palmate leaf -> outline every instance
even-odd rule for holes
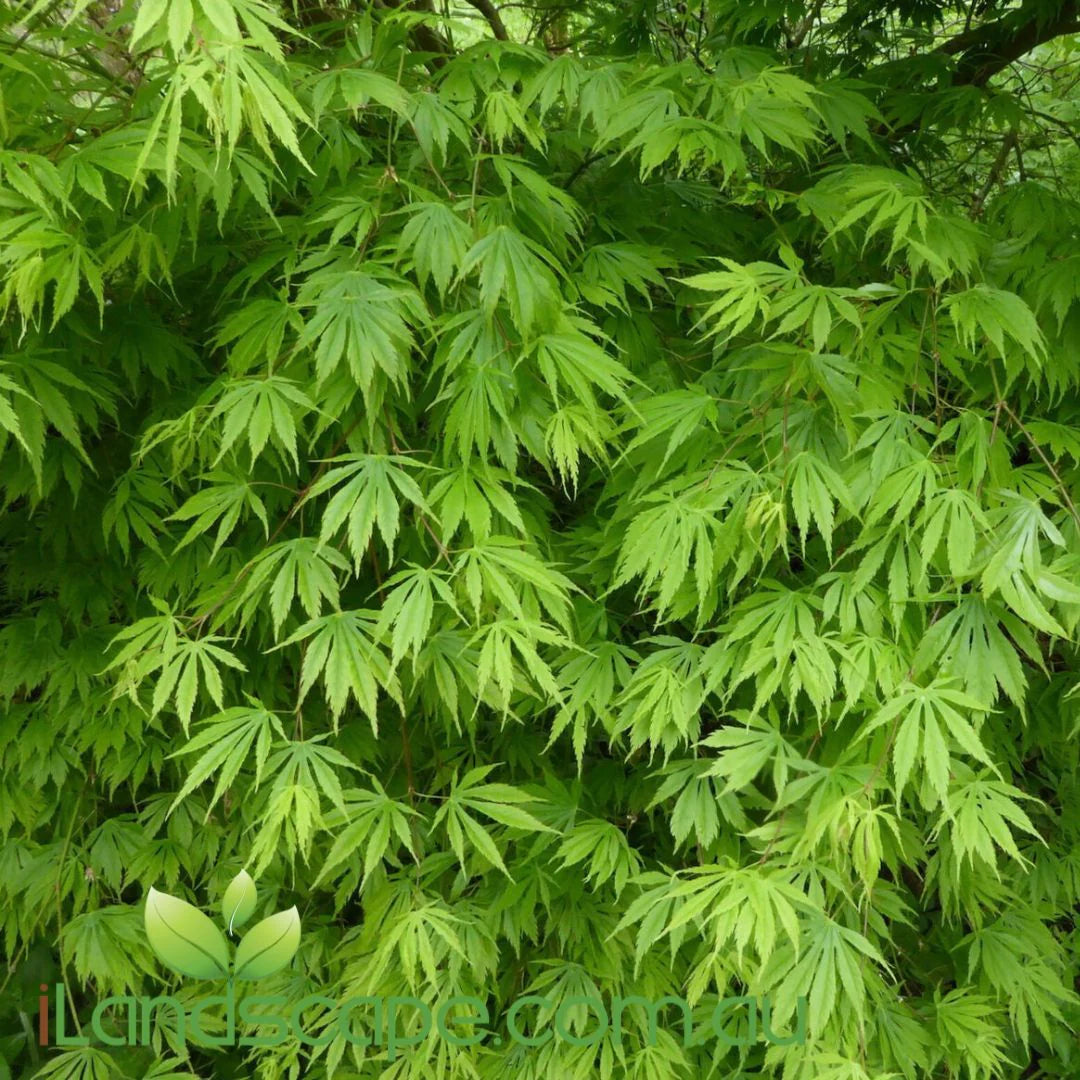
[[[707,760],[674,760],[667,762],[656,774],[664,779],[646,809],[650,811],[662,805],[671,803],[668,827],[677,847],[693,842],[706,849],[718,839],[723,824],[742,830],[748,827],[749,821],[735,796],[721,790],[719,782],[711,778]]]
[[[521,804],[535,801],[534,797],[523,791],[505,783],[485,782],[486,778],[497,766],[491,765],[473,768],[454,785],[450,798],[505,825],[537,831],[549,831],[547,827],[532,815],[520,808]]]
[[[840,319],[858,331],[862,329],[860,315],[852,300],[860,295],[854,290],[843,290],[817,285],[797,287],[773,302],[770,313],[772,321],[779,320],[772,336],[790,335],[796,332],[811,339],[814,355],[823,353]]]
[[[801,154],[806,153],[809,143],[817,140],[816,88],[791,73],[767,67],[750,75],[719,80],[714,108],[723,110],[723,120],[760,151],[767,153],[771,142]]]
[[[334,747],[326,745],[327,733],[307,739],[294,739],[278,743],[266,764],[266,774],[274,779],[262,799],[260,810],[260,829],[251,846],[255,877],[261,875],[282,847],[305,861],[309,858],[316,833],[326,829],[327,803],[340,814],[346,812],[340,770],[356,770],[358,766]]]
[[[612,727],[612,710],[619,691],[628,681],[632,670],[631,663],[640,659],[639,654],[631,648],[607,641],[591,645],[586,652],[570,651],[557,664],[557,677],[563,692],[563,704],[553,719],[548,748],[552,745],[568,727],[572,727],[572,741],[579,769],[583,760],[590,724],[595,721],[607,728]]]
[[[564,388],[591,413],[597,410],[595,390],[629,404],[626,387],[633,377],[622,365],[612,358],[585,333],[567,326],[562,332],[542,334],[534,340],[535,360],[557,406],[560,400],[560,389]]]
[[[297,132],[297,124],[310,125],[310,121],[289,86],[282,82],[269,64],[252,51],[226,48],[222,68],[223,96],[234,108],[223,109],[220,123],[227,135],[230,148],[235,147],[241,133],[241,126],[235,110],[235,103],[238,97],[244,102],[243,116],[256,142],[269,158],[274,158],[270,135],[293,154],[301,164],[310,169],[301,150]],[[274,42],[274,35],[265,29],[261,36],[262,42]],[[254,9],[249,0],[245,0],[245,10],[249,13]]]
[[[282,298],[259,297],[230,312],[222,323],[215,340],[218,345],[228,349],[230,369],[239,374],[245,374],[261,362],[271,365],[279,358],[287,332],[300,333],[304,324],[298,312]],[[245,390],[245,384],[241,383],[238,389]],[[297,400],[296,404],[307,404]]]
[[[508,784],[482,782],[496,766],[482,766],[470,770],[460,781],[456,779],[446,800],[436,812],[431,827],[444,826],[452,849],[463,867],[466,863],[466,841],[490,863],[507,875],[511,876],[492,836],[472,815],[479,814],[513,829],[542,832],[553,831],[521,806],[534,800],[531,796]]]
[[[938,665],[941,674],[959,679],[966,693],[987,704],[994,705],[1000,689],[1019,707],[1023,708],[1028,680],[1024,661],[1042,667],[1043,661],[1037,639],[1029,626],[1006,609],[1002,603],[975,595],[960,597],[955,607],[940,618],[927,631],[915,656],[914,673],[922,676],[932,665]]]
[[[383,605],[379,634],[383,635],[388,627],[392,627],[391,644],[391,667],[395,668],[407,651],[416,657],[426,641],[432,624],[436,598],[460,617],[451,588],[446,580],[446,573],[413,565],[410,569],[400,571],[386,582],[387,595]]]
[[[495,535],[460,551],[454,561],[453,574],[473,612],[478,618],[486,605],[508,611],[514,619],[525,620],[544,612],[562,629],[569,630],[570,596],[575,587],[569,578],[512,537]]]
[[[175,504],[161,476],[140,470],[121,477],[102,515],[102,529],[106,542],[114,536],[125,557],[129,556],[133,537],[160,555],[158,535],[166,531],[162,512],[175,508]]]
[[[522,97],[522,104],[527,107],[534,101],[538,102],[541,119],[560,98],[570,104],[574,103],[577,99],[579,89],[588,72],[575,57],[569,54],[564,54],[553,63],[538,69],[525,88]]]
[[[220,670],[222,666],[245,672],[245,666],[229,651],[216,642],[226,640],[219,636],[209,635],[195,641],[185,640],[178,642],[171,658],[162,663],[161,671],[155,684],[150,713],[157,714],[171,697],[186,732],[189,726],[200,682],[205,691],[220,709],[223,702],[223,686]]]
[[[610,880],[616,899],[627,884],[641,870],[641,858],[629,844],[624,833],[613,823],[597,819],[579,822],[563,840],[555,854],[555,858],[561,858],[560,867],[574,866],[587,862],[586,880],[596,889]]]
[[[858,166],[838,170],[826,179],[819,182],[804,199],[814,213],[828,223],[831,235],[848,231],[858,222],[864,230],[864,246],[880,232],[892,226],[890,255],[896,252],[911,233],[920,238],[925,236],[929,219],[933,212],[932,202],[916,178],[906,174],[882,168]]]
[[[634,671],[617,702],[618,716],[614,726],[615,733],[628,733],[631,751],[648,745],[651,755],[661,748],[666,759],[678,748],[696,739],[701,725],[701,708],[707,691],[702,671],[703,647],[672,637],[660,637],[647,641],[654,646]]]
[[[358,200],[347,197],[338,197],[327,210],[316,219],[321,224],[333,226],[329,239],[330,245],[334,245],[350,235],[355,248],[360,249],[371,235],[375,225],[375,208],[367,199]]]
[[[485,460],[489,450],[494,450],[501,465],[507,469],[512,468],[517,454],[517,443],[512,431],[510,415],[515,386],[509,363],[502,357],[491,363],[478,363],[475,359],[467,361],[460,367],[456,376],[449,380],[439,399],[450,402],[446,417],[445,430],[447,443],[454,445],[465,464],[473,464],[474,452]],[[488,347],[494,338],[486,331],[484,352],[491,352]]]
[[[25,449],[29,449],[24,440],[18,418],[12,407],[8,397],[0,397],[0,427],[13,436]],[[25,394],[24,390],[6,376],[0,373],[0,389],[9,394]]]
[[[313,94],[316,117],[321,113],[335,91],[347,107],[358,112],[373,101],[399,115],[406,115],[409,111],[412,100],[409,94],[398,82],[379,72],[367,69],[349,68],[330,71],[316,75]]]
[[[298,340],[298,347],[314,347],[315,369],[319,382],[326,380],[341,366],[345,367],[367,400],[374,400],[376,375],[381,373],[393,384],[399,384],[406,376],[409,352],[413,343],[412,326],[423,322],[423,307],[415,293],[402,286],[391,286],[366,273],[333,264],[310,274],[298,293],[296,303],[301,309],[310,308],[312,312]]]
[[[158,1060],[143,1075],[142,1080],[197,1080],[196,1074],[183,1069],[183,1063],[179,1058],[171,1057],[166,1057]]]
[[[933,558],[943,535],[946,541],[945,551],[949,572],[955,577],[960,577],[969,571],[974,558],[978,534],[988,529],[986,516],[971,495],[961,490],[949,489],[943,491],[926,505],[921,522],[923,526],[922,555],[925,564]]]
[[[378,641],[379,612],[364,609],[336,612],[307,621],[274,649],[287,648],[301,642],[306,642],[300,676],[299,697],[302,702],[318,679],[322,680],[327,704],[336,723],[344,711],[350,698],[360,707],[376,731],[378,722],[376,707],[380,688],[401,704],[400,688],[389,662]]]
[[[5,364],[6,374],[0,371],[0,391],[9,391],[8,395],[0,397],[0,413],[8,419],[0,421],[0,426],[12,434],[28,459],[36,480],[41,481],[47,430],[52,427],[85,463],[90,464],[83,443],[83,436],[98,427],[101,412],[115,416],[114,388],[108,383],[91,386],[73,368],[70,361],[60,356],[50,356],[50,350],[24,350],[16,361]]]
[[[159,39],[162,33],[166,33],[174,52],[179,53],[191,29],[193,18],[198,19],[200,33],[212,37],[215,33],[233,41],[241,35],[241,24],[248,35],[248,42],[279,58],[282,50],[269,29],[289,30],[287,26],[265,0],[233,0],[229,4],[216,0],[189,0],[178,5],[179,11],[161,0],[149,0],[146,4],[140,5],[132,34],[133,42],[145,47]],[[146,43],[140,40],[145,36],[150,37]]]
[[[505,226],[498,226],[478,241],[467,252],[459,275],[462,279],[476,270],[484,311],[492,317],[500,300],[506,300],[515,324],[526,335],[539,326],[552,326],[560,307],[557,282],[551,267],[557,264],[552,255],[540,246]]]
[[[333,608],[337,608],[340,592],[338,574],[349,570],[349,561],[334,548],[308,536],[280,542],[263,549],[250,565],[244,588],[234,603],[242,612],[243,622],[249,621],[260,602],[268,601],[275,634],[279,633],[297,599],[305,614],[313,618],[321,613],[324,603]]]
[[[694,386],[663,394],[654,394],[637,405],[641,426],[634,438],[627,445],[623,454],[628,455],[654,441],[667,436],[663,457],[660,464],[661,469],[678,448],[695,436],[703,437],[706,431],[717,428],[719,417],[716,399],[702,387]]]
[[[649,878],[651,887],[631,903],[615,932],[639,923],[635,962],[639,966],[647,951],[664,937],[670,937],[674,948],[684,939],[689,925],[697,925],[707,932],[715,955],[732,944],[740,955],[750,945],[765,962],[772,955],[781,932],[795,950],[800,939],[799,910],[805,903],[803,895],[779,874],[762,868],[717,864],[697,867],[680,876]]]
[[[415,131],[418,144],[429,159],[447,154],[452,136],[457,145],[470,146],[471,136],[470,129],[456,103],[439,95],[419,93],[413,96],[410,105],[409,119]]]
[[[797,285],[800,279],[796,269],[765,262],[756,262],[743,266],[732,260],[721,258],[720,262],[728,269],[695,275],[684,279],[683,283],[694,289],[721,294],[705,311],[700,321],[713,324],[710,333],[734,337],[752,325],[759,319],[763,322],[768,321],[773,298],[777,293]]]
[[[649,508],[642,508],[624,531],[614,585],[620,586],[639,576],[642,581],[642,592],[656,590],[655,607],[662,616],[672,605],[680,588],[688,578],[692,580],[701,618],[706,618],[714,608],[717,563],[727,561],[719,553],[732,554],[722,546],[723,524],[729,505],[740,500],[759,486],[758,476],[750,469],[724,468],[709,476],[709,483],[677,489],[674,485],[646,495],[640,501]]]
[[[514,490],[535,490],[522,479],[492,465],[479,465],[466,462],[456,469],[448,470],[433,484],[428,496],[431,505],[437,510],[441,537],[444,544],[449,544],[463,525],[467,526],[475,540],[482,543],[490,539],[496,522],[500,518],[523,535],[527,530]]]
[[[982,702],[949,685],[949,680],[937,680],[925,687],[909,685],[900,687],[892,700],[880,709],[863,729],[862,738],[888,723],[893,728],[892,753],[897,799],[902,795],[916,761],[921,759],[925,776],[931,793],[923,796],[929,807],[947,799],[951,763],[949,737],[965,753],[994,771],[995,767],[980,737],[977,729],[961,710],[978,715],[988,709]]]
[[[807,920],[801,950],[778,955],[766,982],[774,993],[772,1014],[778,1026],[786,1024],[794,1011],[799,997],[807,997],[807,1027],[809,1032],[822,1031],[841,998],[857,1017],[863,1017],[867,1006],[869,983],[874,973],[867,963],[885,968],[886,961],[867,937],[857,931],[818,915]]]
[[[400,500],[404,498],[428,516],[433,516],[420,488],[407,469],[424,467],[424,463],[402,455],[350,454],[331,459],[331,463],[340,462],[312,485],[305,497],[305,502],[315,499],[341,485],[328,501],[323,512],[320,540],[326,542],[337,534],[343,525],[347,525],[346,536],[349,548],[357,565],[369,555],[368,546],[376,526],[392,561],[394,543],[400,528]]]
[[[252,463],[261,453],[271,440],[292,459],[294,466],[298,466],[296,412],[314,410],[314,405],[305,393],[292,381],[274,375],[263,379],[245,379],[226,386],[208,421],[224,418],[217,461],[221,460],[242,435],[246,433]]]
[[[511,701],[517,691],[533,687],[538,688],[543,697],[559,701],[561,696],[557,681],[548,663],[539,652],[540,646],[570,647],[570,640],[554,628],[540,621],[521,618],[503,618],[486,623],[474,636],[471,643],[481,644],[477,668],[477,686],[478,700],[487,692],[503,712],[509,712]]]
[[[738,791],[748,786],[762,770],[771,765],[771,781],[778,797],[782,797],[789,771],[801,761],[801,757],[785,739],[774,723],[750,713],[734,713],[734,719],[742,721],[742,727],[733,724],[711,733],[701,740],[698,745],[721,750],[714,762],[708,768],[708,774],[726,779],[722,793]]]
[[[947,1063],[965,1061],[975,1068],[988,1072],[1001,1067],[1007,1059],[1007,1051],[1001,1031],[996,1022],[1002,1007],[986,996],[966,987],[958,987],[946,993],[936,989],[933,996],[934,1015],[934,1029],[937,1040],[931,1055],[933,1061],[943,1060]]]
[[[666,290],[667,285],[660,271],[672,262],[662,251],[624,242],[614,242],[591,246],[583,255],[574,282],[591,303],[604,307],[617,307],[626,311],[630,310],[630,295],[636,293],[651,304],[651,289]]]
[[[452,280],[461,272],[472,237],[468,224],[453,209],[438,201],[415,203],[410,209],[410,217],[401,235],[401,250],[412,254],[422,284],[431,278],[440,294],[445,294]]]
[[[243,662],[220,643],[228,640],[220,635],[209,635],[196,639],[184,636],[180,623],[163,601],[155,600],[154,604],[162,614],[141,619],[114,637],[111,646],[122,646],[106,668],[106,672],[119,669],[117,693],[126,693],[137,700],[137,690],[146,679],[157,672],[150,709],[152,716],[157,715],[171,698],[186,734],[200,686],[221,709],[223,701],[222,667],[242,672],[247,670]]]
[[[53,326],[74,307],[84,287],[97,301],[100,307],[104,302],[103,266],[98,256],[72,236],[56,228],[45,220],[41,220],[39,229],[28,230],[21,238],[24,242],[32,235],[37,239],[38,251],[32,262],[24,262],[20,269],[24,271],[32,269],[34,274],[20,277],[18,271],[9,275],[6,285],[0,293],[0,307],[6,309],[13,299],[23,319],[35,319],[44,307],[48,295],[53,317]],[[18,266],[24,245],[16,242],[9,246],[0,262]],[[40,253],[45,250],[49,252],[45,258]]]
[[[756,685],[755,711],[761,708],[787,682],[788,710],[793,712],[800,691],[805,692],[819,714],[837,686],[837,651],[832,635],[819,633],[817,613],[822,604],[817,597],[798,590],[787,589],[778,582],[765,580],[756,591],[731,609],[724,645],[712,648],[714,664],[722,665],[717,674],[735,684],[753,678]]]
[[[1066,546],[1061,532],[1036,499],[1016,491],[1003,491],[1001,495],[1001,504],[991,517],[1002,542],[986,566],[982,579],[985,591],[994,592],[999,575],[1007,574],[1018,568],[1034,571],[1042,562],[1040,543],[1045,540],[1058,547]]]
[[[1006,348],[1006,337],[1035,365],[1041,364],[1045,351],[1045,340],[1034,314],[1021,298],[1012,293],[980,284],[966,291],[953,294],[944,301],[942,306],[947,311],[959,337],[969,349],[975,350],[983,337],[992,344],[999,355],[1006,359],[1010,368],[1016,367],[1011,362],[1012,352]]]
[[[57,1080],[114,1080],[122,1075],[120,1067],[112,1056],[105,1051],[91,1046],[84,1046],[76,1049],[64,1051],[56,1055],[39,1070],[37,1075],[43,1077],[51,1077]]]
[[[834,504],[838,504],[854,516],[857,512],[853,499],[845,481],[834,469],[813,455],[803,453],[796,456],[791,463],[791,477],[790,496],[804,551],[811,518],[824,539],[828,555],[832,557],[832,542],[835,519]]]
[[[968,976],[981,971],[984,980],[1001,995],[1008,997],[1010,1016],[1022,1038],[1030,1037],[1030,1022],[1043,1034],[1052,1032],[1053,1025],[1068,1001],[1073,1000],[1073,993],[1062,981],[1066,961],[1055,938],[1031,912],[1022,911],[994,921],[968,935],[964,942],[968,947]]]
[[[578,238],[586,216],[584,210],[572,194],[546,178],[521,157],[503,153],[492,159],[493,168],[507,194],[510,206],[527,215],[536,225],[543,237],[563,259],[568,255],[568,242]]]
[[[365,974],[368,985],[379,985],[379,981],[391,968],[400,973],[409,987],[418,992],[426,982],[428,987],[437,987],[440,982],[440,963],[465,959],[465,946],[460,928],[461,920],[441,901],[428,901],[404,911],[388,925],[378,939],[377,949]]]
[[[864,253],[874,237],[890,238],[885,262],[891,263],[903,256],[916,273],[927,267],[936,281],[943,281],[953,274],[968,277],[979,254],[983,239],[973,224],[937,204],[916,176],[879,166],[856,165],[839,168],[817,183],[802,199],[804,205],[830,229],[830,235],[861,232]]]
[[[316,881],[320,881],[329,873],[345,863],[354,864],[355,853],[362,844],[364,852],[361,885],[366,881],[380,861],[387,857],[393,842],[395,851],[399,845],[404,847],[416,858],[411,818],[418,817],[418,812],[407,804],[391,798],[376,777],[371,777],[372,790],[349,789],[344,792],[345,805],[342,817],[344,826],[335,838]],[[333,828],[334,820],[331,816],[327,825]]]
[[[108,993],[123,994],[137,986],[147,975],[158,976],[160,969],[141,931],[141,917],[137,907],[120,904],[106,904],[76,916],[66,926],[60,943],[64,962],[74,970],[80,980],[93,980]]]
[[[960,874],[963,861],[974,861],[976,857],[994,869],[996,862],[996,848],[1003,850],[1009,857],[1022,864],[1025,860],[1017,845],[1014,832],[1039,837],[1039,833],[1021,804],[1021,800],[1032,801],[1032,797],[1004,781],[987,779],[968,772],[951,787],[941,815],[933,829],[936,836],[947,824],[956,856],[956,873]]]
[[[233,782],[250,757],[254,760],[254,788],[258,787],[275,734],[282,739],[286,737],[279,718],[253,698],[250,705],[232,707],[204,721],[202,729],[181,749],[171,756],[201,755],[190,765],[188,774],[170,809],[174,808],[199,786],[217,772],[217,778],[214,791],[206,810],[207,818],[213,807]]]
[[[176,547],[180,550],[217,525],[217,530],[211,555],[216,555],[246,513],[253,514],[262,525],[264,533],[268,532],[268,519],[265,504],[248,479],[222,470],[215,470],[201,478],[208,483],[193,495],[171,516],[171,520],[188,521],[192,522]]]

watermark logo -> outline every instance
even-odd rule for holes
[[[229,941],[212,919],[193,905],[150,887],[145,904],[145,926],[149,944],[162,962],[181,975],[201,979],[255,980],[269,976],[287,965],[295,954],[300,941],[300,918],[295,906],[262,920],[242,937],[232,958]],[[230,936],[252,916],[257,902],[255,883],[243,869],[231,882],[223,896],[221,910],[227,931]]]
[[[171,1029],[181,1045],[190,1036],[207,1046],[270,1047],[292,1038],[305,1046],[324,1046],[334,1039],[385,1052],[388,1063],[432,1036],[456,1047],[503,1043],[502,1028],[512,1043],[535,1049],[554,1039],[575,1047],[593,1045],[606,1037],[621,1042],[625,1016],[647,1044],[655,1046],[663,1020],[681,1021],[684,1048],[714,1039],[726,1046],[747,1046],[760,1041],[782,1046],[806,1042],[806,998],[795,1001],[796,1027],[790,1035],[777,1035],[772,1028],[772,1003],[769,998],[727,997],[718,1000],[704,1026],[687,999],[669,996],[656,1001],[640,997],[550,999],[532,994],[514,999],[504,1017],[491,1016],[486,998],[458,995],[431,1003],[415,997],[350,997],[339,1001],[316,993],[294,1001],[282,995],[262,996],[237,991],[236,983],[263,979],[285,968],[297,952],[302,928],[296,906],[265,918],[240,937],[234,952],[229,941],[252,916],[258,903],[255,882],[242,870],[227,887],[219,909],[225,932],[207,914],[187,902],[151,887],[147,895],[144,916],[148,942],[161,962],[184,977],[225,983],[224,992],[200,996],[190,1010],[175,996],[113,996],[97,1002],[89,1024],[94,1042],[111,1046],[149,1046],[159,1013],[172,1011]],[[75,1019],[78,1036],[65,1031],[65,986],[55,985],[56,1046],[86,1046],[91,1040]],[[39,1043],[50,1044],[48,987],[43,984],[39,1007]],[[205,1031],[201,1020],[224,1013],[210,1025],[222,1034]],[[306,1014],[317,1009],[314,1032]],[[532,1024],[523,1025],[523,1011],[530,1010]],[[582,1030],[582,1010],[591,1030]]]

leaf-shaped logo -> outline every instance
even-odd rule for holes
[[[257,894],[254,881],[244,869],[232,879],[222,899],[222,912],[226,922],[228,932],[232,934],[234,929],[244,924],[254,912],[256,906]]]
[[[145,926],[150,945],[161,960],[180,974],[198,978],[225,978],[229,973],[229,947],[222,933],[209,917],[188,903],[151,887],[147,895],[145,910]]]
[[[281,969],[292,959],[299,945],[300,933],[300,919],[295,906],[286,911],[280,912],[257,923],[241,940],[237,949],[233,974],[237,979],[250,980],[260,979]]]

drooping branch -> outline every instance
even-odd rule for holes
[[[1080,32],[1080,4],[1075,0],[1063,0],[1056,9],[1048,11],[1046,3],[1039,0],[1026,0],[1021,6],[997,19],[955,36],[941,47],[941,53],[958,57],[954,80],[955,85],[984,86],[993,76],[1038,46],[1066,34]]]

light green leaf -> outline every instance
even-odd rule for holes
[[[255,910],[257,899],[255,884],[246,870],[241,870],[232,880],[224,893],[222,901],[222,914],[226,921],[228,933],[232,934],[235,928],[240,926],[248,920]]]
[[[244,935],[237,948],[234,969],[235,978],[243,980],[258,980],[274,973],[290,962],[298,948],[300,937],[300,919],[296,906],[266,918],[258,923]]]
[[[225,978],[229,970],[229,952],[227,943],[221,932],[209,917],[188,903],[151,887],[147,894],[144,917],[147,937],[154,951],[163,962],[181,974],[202,979]]]

